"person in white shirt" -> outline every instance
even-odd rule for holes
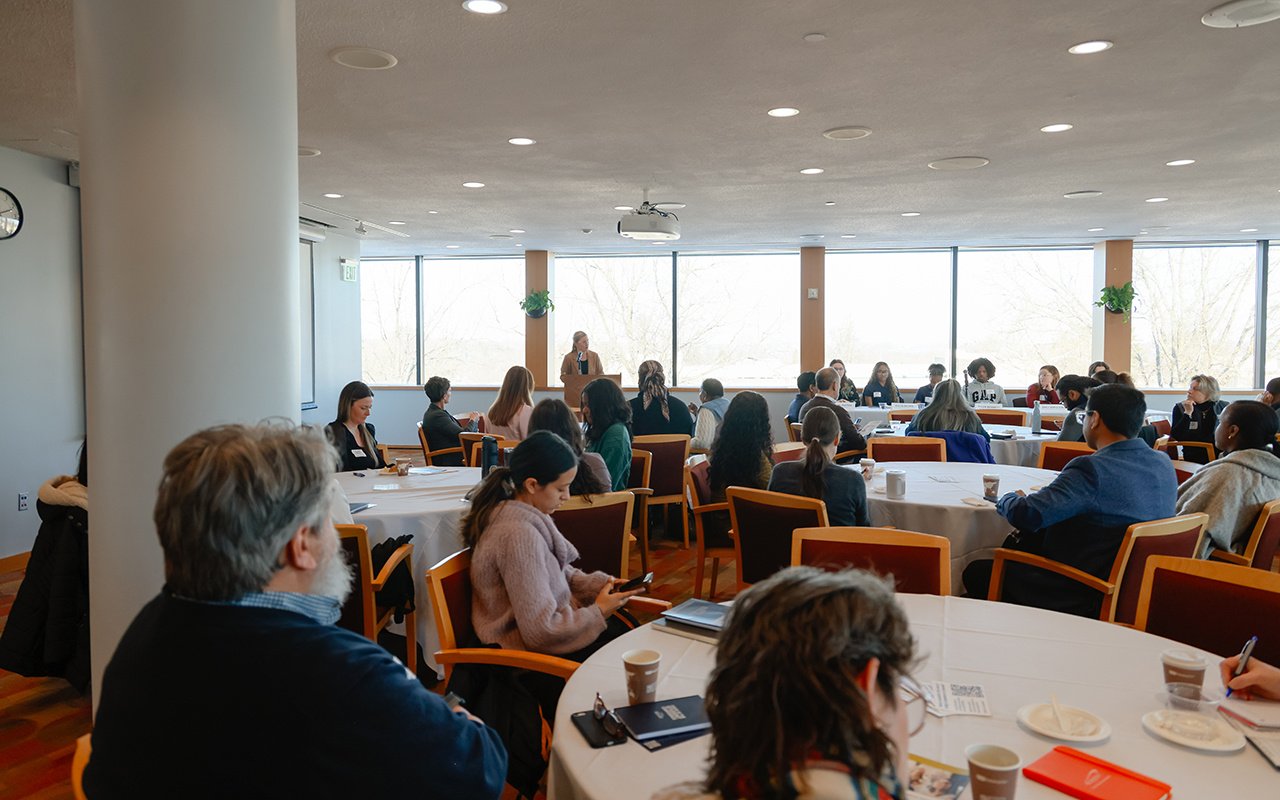
[[[709,378],[702,381],[699,399],[702,405],[689,404],[689,411],[696,415],[694,432],[691,443],[691,448],[709,450],[714,442],[717,431],[730,401],[724,395],[723,384],[717,379]]]
[[[996,371],[995,367],[991,361],[984,357],[979,357],[969,363],[966,374],[968,378],[964,386],[966,398],[971,405],[975,405],[979,403],[992,403],[1002,406],[1007,405],[1004,389],[992,381]]]

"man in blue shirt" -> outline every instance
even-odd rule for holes
[[[1098,452],[1071,460],[1051,484],[1028,496],[1020,491],[1003,495],[997,503],[997,512],[1018,529],[1003,546],[1035,553],[1107,579],[1128,525],[1173,516],[1177,490],[1176,477],[1169,457],[1136,438],[1147,410],[1142,392],[1116,383],[1091,389],[1082,425],[1085,441]],[[1019,564],[1007,565],[1003,595],[1006,601],[1088,616],[1098,616],[1102,600],[1099,593],[1063,577]],[[987,597],[992,561],[974,561],[964,570],[963,581],[969,596]]]
[[[336,455],[317,428],[227,425],[191,435],[166,456],[154,517],[165,560],[166,587],[135,617],[106,667],[84,786],[89,797],[362,797],[499,798],[503,788],[508,756],[496,733],[462,709],[450,708],[376,643],[334,625],[352,585],[328,509]]]
[[[816,372],[808,371],[800,374],[797,379],[797,386],[798,392],[793,399],[786,415],[789,423],[799,423],[800,410],[815,394]]]

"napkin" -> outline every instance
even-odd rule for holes
[[[966,504],[976,507],[989,507],[994,508],[994,504],[981,498],[973,497],[965,497],[961,500]]]

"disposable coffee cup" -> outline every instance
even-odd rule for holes
[[[859,463],[864,480],[868,482],[872,480],[876,463],[874,459],[868,458],[862,458]]]
[[[966,748],[970,779],[970,789],[973,800],[1014,800],[1021,761],[1020,757],[1013,751],[997,745],[975,744]]]
[[[996,474],[983,474],[982,478],[984,498],[990,500],[996,500],[999,496],[999,492],[1000,476]]]
[[[629,705],[654,702],[656,697],[660,657],[659,651],[644,649],[636,649],[625,652],[622,657],[626,678],[626,687]]]
[[[395,464],[397,472],[399,476],[407,476],[412,462],[410,458],[401,457],[395,459]]]
[[[906,473],[904,470],[894,469],[886,471],[886,496],[890,499],[904,499],[906,491]]]
[[[1165,651],[1160,655],[1165,683],[1191,684],[1199,687],[1203,686],[1204,675],[1208,665],[1207,659],[1198,654],[1185,650],[1174,648]]]

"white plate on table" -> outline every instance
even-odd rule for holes
[[[1142,718],[1143,728],[1158,737],[1189,748],[1213,752],[1235,752],[1245,747],[1246,741],[1241,733],[1220,717],[1185,711],[1163,709],[1146,713]]]
[[[1106,721],[1086,710],[1063,705],[1058,705],[1064,721],[1070,731],[1065,732],[1059,727],[1052,704],[1041,704],[1025,705],[1017,711],[1017,718],[1026,728],[1049,738],[1068,742],[1089,743],[1105,741],[1111,734],[1111,726]]]

